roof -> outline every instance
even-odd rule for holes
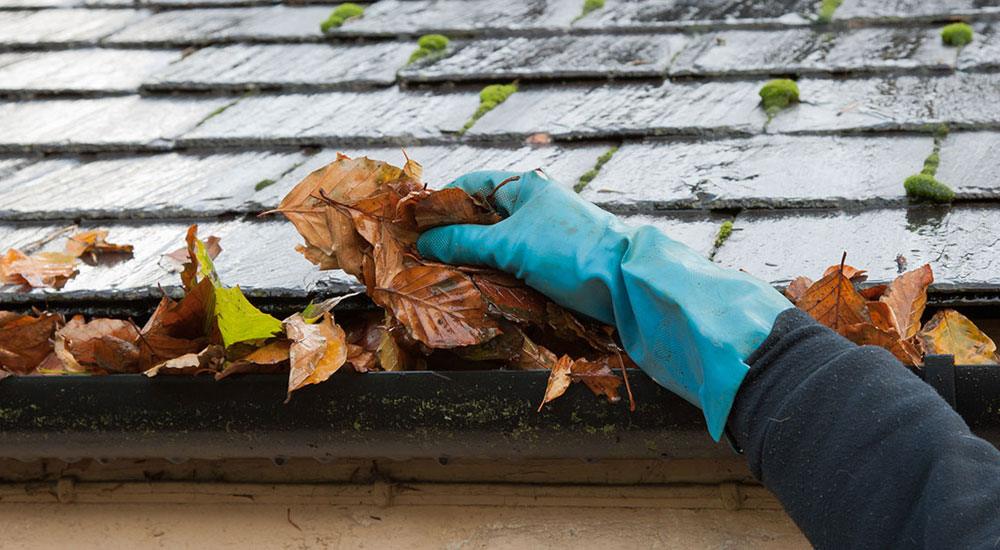
[[[0,0],[0,242],[5,248],[35,241],[73,221],[111,229],[110,240],[135,244],[135,258],[109,268],[88,266],[61,291],[1,289],[0,301],[141,299],[177,283],[177,277],[158,265],[161,254],[179,247],[192,220],[223,239],[219,266],[223,279],[260,296],[291,298],[347,291],[355,282],[340,273],[319,273],[292,249],[299,239],[289,223],[256,218],[312,169],[332,160],[337,151],[401,162],[400,146],[425,165],[427,181],[438,186],[471,169],[545,169],[552,177],[581,188],[582,196],[637,223],[652,223],[723,265],[744,269],[778,285],[802,274],[816,276],[848,250],[851,263],[870,269],[873,281],[894,278],[901,254],[912,267],[929,260],[935,268],[937,290],[1000,296],[1000,236],[1000,0],[844,0],[829,24],[816,24],[819,1],[752,1],[608,0],[604,7],[580,18],[583,0],[382,0],[366,6],[365,14],[324,35],[319,26],[335,5],[248,0]],[[902,184],[934,149],[933,128],[941,122],[952,129],[941,145],[938,178],[954,187],[958,200],[950,207],[918,206],[906,199]],[[768,121],[756,92],[773,76],[797,77],[802,101]],[[461,135],[459,131],[477,108],[482,85],[516,80],[520,89]],[[433,31],[452,37],[445,55],[405,65],[419,36]],[[938,32],[944,21],[971,21],[976,39],[962,49],[943,46]],[[589,183],[580,179],[614,146],[618,150]],[[716,247],[717,230],[727,220],[734,222],[733,236]]]

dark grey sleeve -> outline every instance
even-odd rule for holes
[[[858,347],[796,309],[780,315],[770,336],[747,362],[752,366],[730,414],[729,428],[737,444],[743,448],[754,475],[781,500],[782,505],[812,543],[819,548],[876,548],[899,547],[1000,549],[1000,451],[972,434],[965,423],[936,392],[880,347]]]

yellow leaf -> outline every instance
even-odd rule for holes
[[[998,362],[997,349],[995,343],[966,317],[954,310],[949,309],[940,311],[926,323],[919,335],[924,344],[927,354],[949,354],[954,355],[956,364],[994,364]]]

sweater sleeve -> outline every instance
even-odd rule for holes
[[[882,348],[856,346],[796,309],[781,313],[768,339],[748,361],[751,367],[730,415],[729,428],[736,443],[743,448],[753,473],[778,499],[812,544],[821,548],[876,548],[899,547],[951,548],[1000,548],[1000,451],[972,434],[962,418],[932,389]]]

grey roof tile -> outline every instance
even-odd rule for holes
[[[291,224],[280,220],[264,221],[235,221],[199,221],[199,236],[216,235],[220,237],[223,251],[216,260],[216,266],[222,281],[231,286],[239,285],[248,295],[303,297],[312,291],[343,292],[354,281],[341,271],[320,272],[293,248],[302,241]],[[114,224],[86,224],[83,228],[99,227],[109,230],[109,241],[134,245],[134,256],[126,261],[110,265],[80,265],[78,274],[60,290],[36,289],[26,292],[21,288],[8,285],[0,288],[0,302],[26,301],[55,296],[73,299],[101,298],[106,299],[131,299],[161,296],[161,288],[179,287],[179,275],[169,270],[171,263],[161,256],[183,246],[187,222],[118,222]],[[19,247],[50,234],[65,224],[0,224],[0,241],[6,247]],[[64,245],[65,239],[56,239],[42,250],[59,250]]]
[[[0,180],[0,219],[102,218],[146,218],[209,217],[231,212],[253,212],[245,207],[254,200],[255,187],[263,181],[274,181],[304,159],[301,153],[240,152],[229,154],[191,155],[178,153],[119,157],[80,162],[63,159],[42,161],[30,170],[21,170],[14,176]]]
[[[330,31],[332,35],[349,36],[388,36],[417,35],[430,33],[461,34],[500,34],[504,35],[561,31],[567,29],[572,20],[580,13],[582,2],[578,0],[510,0],[503,2],[492,0],[382,0],[366,8],[363,17],[348,21],[342,26]]]
[[[674,29],[694,26],[738,24],[745,25],[791,26],[808,24],[810,17],[816,13],[817,3],[811,0],[769,0],[765,1],[743,0],[711,0],[696,2],[672,0],[609,0],[603,9],[597,10],[575,23],[575,27],[603,29]]]
[[[34,157],[0,157],[0,183],[10,178],[15,174],[37,162],[38,159]]]
[[[547,132],[556,137],[564,138],[713,133],[752,133],[760,131],[767,117],[759,107],[756,82],[716,82],[676,84],[668,82],[661,85],[608,85],[593,87],[532,88],[516,93],[477,122],[467,134],[471,136],[497,137]]]
[[[152,99],[133,96],[94,99],[21,101],[0,103],[0,149],[50,151],[54,150],[133,149],[164,147],[168,145],[167,141],[192,128],[200,121],[233,100],[224,98],[182,99]]]
[[[722,215],[699,212],[671,212],[658,215],[628,215],[621,218],[624,223],[631,226],[652,225],[660,230],[672,239],[688,246],[708,258],[714,249],[714,243],[722,223],[730,218]]]
[[[392,42],[358,46],[337,46],[322,44],[238,45],[201,49],[151,76],[145,83],[145,89],[172,90],[252,89],[257,88],[294,90],[330,88],[343,88],[392,85],[395,81],[396,70],[405,63],[413,48],[412,44]]]
[[[6,11],[0,19],[0,46],[25,45],[36,47],[46,44],[93,44],[102,38],[129,24],[148,16],[148,12],[128,9],[77,9],[47,9],[36,11]]]
[[[834,32],[818,32],[812,28],[786,30],[724,31],[704,34],[686,48],[672,65],[670,75],[757,75],[794,73],[800,75],[821,73],[897,71],[901,69],[942,70],[953,69],[956,63],[957,49],[944,46],[936,28],[901,27],[897,28],[871,28]]]
[[[707,208],[835,207],[846,203],[883,204],[892,202],[905,204],[904,179],[922,169],[922,159],[933,151],[932,137],[869,137],[759,136],[754,138],[696,142],[662,142],[630,143],[624,144],[582,193],[584,197],[611,210],[631,212],[695,206]]]
[[[1000,194],[1000,133],[992,132],[965,132],[950,134],[943,142],[940,153],[940,162],[936,176],[939,180],[948,184],[961,196],[972,198],[984,198],[997,199]]]
[[[393,88],[366,93],[340,92],[317,94],[260,95],[246,98],[184,135],[182,142],[189,144],[311,144],[383,141],[393,143],[440,140],[446,132],[456,132],[478,106],[478,95],[473,93],[436,94],[427,92],[403,92]]]
[[[598,156],[608,149],[608,144],[592,144],[540,147],[500,148],[461,146],[422,146],[405,148],[407,155],[424,166],[423,180],[432,188],[440,187],[468,172],[480,170],[499,170],[524,171],[542,168],[551,178],[569,186],[574,185],[581,175],[592,168]],[[338,150],[327,149],[311,157],[254,198],[258,209],[273,208],[294,186],[311,172],[335,160]],[[391,162],[399,166],[405,161],[401,148],[362,148],[341,151],[351,157],[364,156]]]
[[[121,50],[89,48],[85,49],[42,52],[0,54],[0,93],[30,94],[35,93],[107,92],[135,92],[145,77],[161,69],[181,57],[180,52],[164,50]]]
[[[194,45],[241,41],[317,41],[321,38],[320,25],[332,8],[328,6],[291,7],[280,5],[264,7],[175,10],[162,11],[135,23],[108,37],[105,42],[113,44],[156,45]]]
[[[994,70],[1000,67],[1000,22],[991,21],[985,23],[974,25],[974,38],[971,43],[961,48],[958,60],[958,68],[962,70]]]
[[[660,77],[664,75],[671,59],[684,47],[688,39],[682,34],[660,34],[656,35],[610,35],[501,38],[466,42],[452,47],[454,51],[442,59],[405,68],[400,73],[401,79],[415,82],[507,79],[557,79],[561,78]]]
[[[872,19],[882,21],[894,21],[919,17],[929,19],[945,16],[972,15],[992,15],[1000,13],[1000,1],[996,0],[844,0],[843,4],[835,11],[835,19]]]
[[[728,267],[740,268],[775,284],[784,284],[800,274],[817,279],[827,266],[839,263],[842,253],[847,251],[847,263],[869,270],[869,281],[889,281],[897,275],[896,255],[903,255],[910,270],[928,262],[935,271],[935,288],[969,290],[1000,286],[1000,257],[994,252],[1000,244],[1000,238],[995,229],[1000,222],[1000,209],[993,206],[956,206],[937,208],[883,209],[853,211],[747,212],[737,217],[732,235],[715,255],[716,261]]]

